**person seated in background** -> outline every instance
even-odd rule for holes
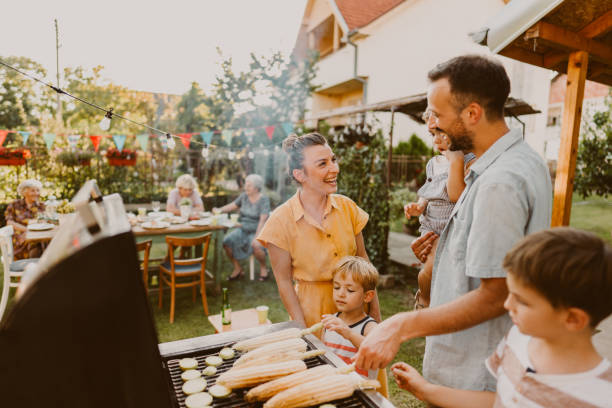
[[[507,271],[508,296],[504,304],[509,313],[514,325],[485,363],[488,370],[497,380],[496,392],[455,389],[427,382],[414,368],[403,362],[395,363],[391,369],[399,386],[411,392],[418,398],[441,407],[611,407],[612,385],[612,367],[610,361],[601,357],[593,346],[592,337],[598,324],[612,313],[612,248],[594,234],[566,227],[560,227],[534,233],[521,240],[505,257],[503,266]]]
[[[262,177],[256,174],[251,174],[245,178],[244,191],[235,201],[220,208],[213,208],[213,212],[228,213],[239,210],[239,215],[240,228],[235,229],[225,236],[223,243],[224,248],[234,267],[233,271],[227,280],[234,280],[240,278],[244,273],[238,261],[247,258],[253,253],[260,266],[260,272],[259,281],[265,281],[269,277],[266,265],[266,253],[262,244],[255,240],[255,236],[259,233],[270,213],[270,203],[269,198],[261,193],[264,183]]]
[[[197,184],[194,178],[188,174],[184,174],[176,179],[176,188],[169,193],[166,205],[166,211],[170,212],[177,216],[180,215],[180,202],[184,199],[189,199],[192,207],[192,211],[204,211],[203,201],[198,193]]]
[[[39,201],[42,183],[34,179],[28,179],[20,183],[17,190],[19,195],[23,197],[14,201],[8,205],[5,214],[7,225],[12,225],[14,230],[13,241],[14,260],[30,258],[39,258],[43,251],[42,243],[25,243],[25,237],[28,224],[36,222],[39,216],[43,214],[45,210],[45,204]]]

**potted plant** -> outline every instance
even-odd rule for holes
[[[189,218],[191,212],[192,200],[186,197],[183,197],[179,202],[180,216],[184,218]]]
[[[136,151],[127,149],[119,150],[115,148],[111,148],[106,152],[106,156],[108,160],[109,165],[116,166],[132,166],[136,164],[136,157],[137,159]]]
[[[90,166],[93,153],[84,151],[77,150],[75,151],[68,150],[60,152],[56,157],[56,160],[63,165],[68,166]]]
[[[31,153],[29,150],[20,148],[16,149],[9,149],[0,147],[0,165],[11,165],[16,166],[25,164],[27,159],[31,157]]]

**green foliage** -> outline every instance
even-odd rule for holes
[[[77,166],[81,165],[88,164],[95,155],[92,152],[79,150],[66,150],[61,152],[56,156],[56,160],[60,163],[65,166]]]
[[[390,220],[400,220],[407,232],[413,235],[417,236],[420,225],[418,217],[412,217],[409,219],[405,217],[404,210],[404,205],[410,202],[418,202],[418,196],[416,192],[414,192],[407,188],[400,188],[391,192],[390,209]]]
[[[598,195],[606,197],[612,193],[612,96],[607,98],[607,110],[601,111],[594,114],[592,121],[585,124],[585,131],[579,146],[576,168],[575,183],[575,190],[584,198],[593,195]]]
[[[381,129],[370,133],[365,132],[357,133],[355,129],[351,129],[348,134],[342,134],[342,138],[329,136],[324,125],[319,131],[326,133],[331,146],[339,160],[340,168],[338,192],[352,199],[365,211],[369,214],[369,220],[363,232],[368,256],[381,273],[385,273],[388,266],[388,250],[387,246],[389,227],[389,193],[386,180],[387,158],[387,150]]]
[[[415,134],[412,134],[408,142],[400,142],[393,150],[393,154],[396,155],[408,156],[410,161],[404,164],[405,168],[405,179],[399,181],[404,183],[411,182],[416,179],[417,185],[421,185],[425,182],[426,175],[424,170],[427,162],[432,157],[432,149],[425,144],[422,139]]]
[[[425,143],[420,137],[413,133],[410,138],[407,142],[401,141],[397,146],[393,148],[393,154],[396,155],[423,156],[431,156],[432,149],[428,146]]]

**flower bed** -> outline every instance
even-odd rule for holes
[[[90,166],[93,154],[89,152],[79,151],[63,151],[57,155],[56,160],[60,163],[66,166]]]
[[[132,166],[136,164],[136,160],[137,156],[135,151],[126,149],[120,151],[116,149],[112,148],[107,151],[106,156],[108,160],[109,165],[114,166]]]
[[[26,159],[31,157],[31,152],[26,149],[14,149],[0,148],[0,165],[8,165],[17,166],[26,164]]]

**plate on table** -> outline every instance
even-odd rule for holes
[[[213,215],[211,212],[207,211],[201,211],[203,212],[199,212],[199,216],[203,218],[210,217]]]
[[[187,222],[187,218],[182,217],[178,216],[172,216],[164,219],[171,224],[183,224]]]
[[[159,211],[157,212],[149,212],[148,215],[149,217],[154,218],[169,218],[174,216],[171,212],[163,211]]]
[[[46,223],[32,223],[34,224],[29,224],[27,228],[32,231],[43,231],[53,229],[55,225],[54,224]]]
[[[161,221],[152,221],[148,222],[141,223],[141,227],[145,229],[164,229],[169,227],[170,225],[169,223]]]
[[[202,219],[189,221],[189,224],[193,226],[207,226],[211,224],[212,220],[213,219],[208,218],[206,219]]]

